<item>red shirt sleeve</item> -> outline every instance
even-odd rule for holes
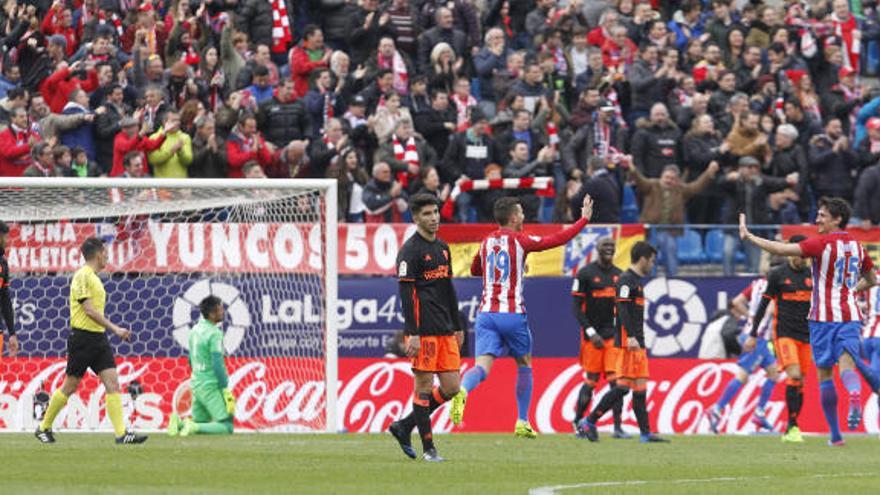
[[[532,236],[525,234],[519,234],[518,239],[523,248],[526,253],[545,250],[559,246],[566,243],[579,233],[588,222],[587,218],[582,218],[567,228],[549,236],[542,237],[538,236]]]
[[[825,245],[825,236],[818,236],[809,238],[799,243],[803,256],[811,258],[818,257],[824,249]]]

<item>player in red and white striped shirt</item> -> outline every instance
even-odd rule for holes
[[[537,437],[528,420],[533,378],[531,367],[532,336],[528,325],[523,298],[523,280],[526,258],[530,252],[542,251],[563,245],[580,232],[587,223],[592,213],[592,199],[586,195],[582,207],[582,218],[568,228],[546,237],[528,235],[522,232],[524,214],[516,197],[504,197],[494,203],[494,215],[501,228],[485,237],[471,267],[472,275],[483,277],[483,292],[480,309],[475,326],[477,364],[462,377],[462,392],[454,398],[450,416],[454,423],[460,423],[467,394],[477,387],[488,375],[495,358],[508,353],[515,359],[519,367],[516,388],[518,419],[514,430],[517,436],[532,438]]]
[[[809,319],[810,341],[820,383],[820,393],[823,410],[831,431],[831,445],[843,445],[837,415],[837,395],[833,380],[833,366],[838,363],[841,380],[850,394],[848,425],[851,430],[856,429],[861,420],[861,382],[854,369],[858,370],[874,391],[880,390],[880,377],[860,359],[861,314],[857,302],[857,294],[877,285],[873,262],[863,247],[844,230],[851,215],[851,208],[845,200],[838,198],[821,198],[818,203],[817,226],[820,235],[795,244],[771,241],[755,236],[748,231],[744,215],[740,214],[740,236],[766,251],[783,256],[799,256],[811,258],[813,286]]]

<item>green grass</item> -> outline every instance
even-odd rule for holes
[[[405,458],[389,435],[312,435],[244,434],[231,437],[170,438],[156,434],[142,446],[116,446],[111,435],[60,433],[56,445],[41,445],[29,434],[0,435],[0,494],[194,493],[282,493],[423,494],[524,494],[535,487],[610,482],[604,486],[584,486],[556,491],[563,494],[588,493],[747,493],[751,494],[880,493],[880,443],[875,437],[850,437],[846,448],[828,448],[825,437],[811,437],[802,445],[782,445],[778,437],[676,437],[667,445],[647,445],[605,438],[597,444],[561,435],[546,435],[530,441],[506,435],[438,435],[438,450],[449,460],[443,464],[430,464]],[[647,483],[623,485],[618,482],[639,480]]]

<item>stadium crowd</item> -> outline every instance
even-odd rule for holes
[[[0,12],[2,71],[0,79],[0,176],[249,177],[330,177],[339,179],[340,219],[351,222],[399,221],[406,212],[406,195],[428,191],[446,203],[445,216],[454,221],[491,221],[491,205],[500,195],[519,195],[529,221],[571,222],[573,209],[588,192],[595,200],[594,222],[620,223],[630,184],[642,208],[637,220],[655,224],[732,224],[741,210],[754,225],[809,222],[819,196],[839,196],[851,201],[864,228],[880,221],[880,152],[880,93],[863,82],[880,67],[880,17],[875,0],[849,1],[645,0],[59,0],[6,0]],[[460,179],[520,179],[521,188],[481,190],[455,187]],[[527,178],[553,176],[555,190],[535,189]]]

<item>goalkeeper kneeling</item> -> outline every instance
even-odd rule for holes
[[[228,376],[223,356],[223,333],[218,325],[224,318],[225,309],[222,302],[217,296],[209,296],[200,302],[199,308],[202,317],[190,333],[188,342],[191,371],[190,385],[192,394],[192,418],[181,421],[177,414],[172,414],[169,420],[168,432],[169,436],[188,436],[192,434],[231,434],[233,430],[233,422],[235,407],[235,400],[228,388]]]

